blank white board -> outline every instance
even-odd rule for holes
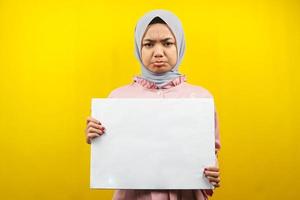
[[[214,104],[212,98],[191,98],[157,99],[123,98],[119,99],[115,98],[107,98],[103,99],[92,99],[92,116],[100,121],[106,127],[106,132],[102,135],[92,140],[91,149],[91,161],[90,188],[119,189],[212,189],[213,187],[203,175],[204,167],[215,166],[215,149]]]

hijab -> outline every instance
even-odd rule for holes
[[[178,17],[171,12],[166,10],[160,9],[156,9],[158,10],[153,10],[147,13],[139,19],[136,25],[135,30],[135,56],[139,61],[141,65],[141,77],[145,79],[155,83],[156,85],[160,87],[172,80],[183,75],[178,72],[178,68],[183,58],[185,51],[185,41],[183,29],[182,25]],[[142,39],[149,24],[155,17],[159,17],[164,21],[174,34],[176,40],[177,50],[177,61],[174,67],[170,71],[162,73],[156,73],[149,70],[144,66],[141,57],[141,45]]]

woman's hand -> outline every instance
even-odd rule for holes
[[[215,166],[211,166],[213,167],[208,167],[204,169],[204,174],[211,184],[213,184],[214,187],[219,187],[220,185],[220,175],[219,168]]]
[[[91,144],[91,140],[101,135],[105,132],[105,127],[103,127],[101,123],[97,120],[91,117],[88,117],[87,120],[86,134],[86,142],[89,144]]]

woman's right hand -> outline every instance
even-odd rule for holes
[[[89,144],[91,144],[91,140],[105,133],[105,128],[101,123],[101,122],[92,117],[88,117],[86,123],[87,124],[86,131],[86,142]]]

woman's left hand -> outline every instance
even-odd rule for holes
[[[220,185],[220,175],[219,168],[215,166],[211,166],[213,167],[208,167],[204,169],[204,174],[211,184],[213,184],[214,187],[219,187]]]

